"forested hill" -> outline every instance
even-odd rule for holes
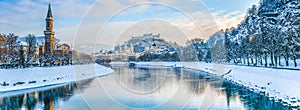
[[[237,28],[232,28],[220,31],[213,35],[211,37],[208,41],[211,47],[218,47],[222,46],[225,47],[227,57],[226,58],[227,61],[233,61],[237,63],[238,59],[241,60],[245,60],[249,64],[273,65],[271,66],[284,65],[280,64],[280,60],[285,59],[285,65],[289,65],[287,60],[293,60],[296,67],[297,65],[295,60],[300,58],[299,54],[300,50],[300,0],[261,0],[258,6],[253,5],[248,11],[244,19]]]

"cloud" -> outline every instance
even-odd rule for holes
[[[3,34],[4,33],[13,32],[21,36],[28,35],[26,34],[31,33],[39,35],[43,35],[43,31],[45,26],[45,18],[48,7],[48,1],[50,0],[28,0],[12,1],[6,0],[8,1],[1,1],[0,4],[1,10],[6,10],[4,11],[0,11],[1,30]],[[85,11],[92,4],[85,4],[78,1],[72,0],[63,0],[65,1],[57,0],[53,0],[51,1],[55,22],[54,27],[59,30],[65,28],[63,27],[58,27],[61,25],[56,23],[57,22],[64,19],[68,19],[73,17],[77,17],[78,18],[83,15]]]
[[[234,25],[236,21],[239,21],[240,13],[229,13],[229,17],[221,15],[227,12],[211,13],[204,4],[200,1],[186,0],[188,1],[178,0],[152,0],[150,1],[144,0],[68,0],[51,0],[54,17],[54,22],[55,36],[63,41],[74,45],[88,43],[99,43],[111,45],[125,41],[132,36],[150,32],[157,33],[161,33],[166,39],[175,41],[184,44],[187,39],[198,37],[207,39],[211,34],[219,30],[217,23],[221,28]],[[1,33],[6,33],[13,32],[20,36],[24,36],[30,33],[38,35],[43,35],[43,31],[45,28],[45,17],[49,0],[23,0],[15,1],[5,0],[0,2],[0,9],[6,11],[0,11],[0,25]],[[121,14],[117,13],[134,4],[141,4],[135,8],[128,10]],[[118,21],[113,21],[107,22],[115,15],[119,15],[114,19],[123,18]]]
[[[220,29],[224,29],[233,27],[237,27],[238,24],[242,22],[242,19],[243,21],[246,14],[245,12],[241,11],[235,11],[233,12],[225,12],[220,14],[219,12],[214,13],[215,18],[218,25]]]
[[[96,14],[97,10],[101,10],[98,8],[103,8],[100,3],[93,6],[86,15],[86,18],[82,22],[76,35],[75,41],[73,45],[77,45],[86,42],[94,42],[104,44],[108,44],[113,45],[121,43],[127,40],[132,36],[140,35],[140,34],[153,32],[155,34],[159,33],[165,38],[171,41],[175,41],[181,44],[185,44],[186,40],[198,37],[206,39],[212,34],[218,30],[218,28],[212,16],[207,9],[198,4],[197,11],[188,9],[183,9],[189,7],[183,6],[180,8],[174,6],[162,4],[153,3],[144,4],[140,8],[139,6],[133,7],[122,11],[122,14],[118,14],[111,12],[111,15],[117,15],[109,22],[103,22],[104,16],[101,14]],[[119,7],[119,9],[123,9],[127,6],[123,4],[123,8]],[[135,11],[142,8],[145,11]],[[115,19],[123,18],[120,20],[115,20]],[[117,12],[119,10],[113,9]],[[109,20],[109,16],[106,20]]]

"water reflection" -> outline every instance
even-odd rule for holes
[[[239,97],[242,102],[246,108],[250,109],[259,110],[287,110],[292,109],[292,108],[285,106],[283,106],[283,104],[279,102],[277,102],[273,100],[271,100],[267,97],[262,94],[253,93],[253,92],[248,89],[242,88],[242,87],[231,83],[227,81],[225,83],[224,81],[223,87],[225,87],[224,91],[222,92],[225,92],[227,97],[227,101],[228,105],[230,104],[230,100],[235,97]]]
[[[29,109],[27,110],[38,109],[50,110],[57,109],[75,109],[79,110],[88,109],[131,109],[135,108],[158,109],[254,109],[252,110],[261,109],[290,109],[282,104],[271,100],[263,95],[254,93],[242,87],[206,73],[191,70],[177,69],[143,69],[119,67],[113,67],[115,73],[111,75],[96,78],[45,90],[4,97],[0,98],[0,110],[23,109]]]
[[[86,81],[81,81],[81,83],[77,83],[77,85],[74,83],[58,87],[46,90],[33,92],[10,96],[0,98],[0,109],[3,110],[8,110],[25,109],[32,110],[37,109],[52,110],[59,107],[57,106],[60,102],[64,102],[67,101],[75,94],[76,88],[78,84],[82,84],[80,87],[83,85],[89,84],[91,81],[92,80],[84,80]]]

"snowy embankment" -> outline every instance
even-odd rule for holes
[[[20,90],[32,88],[36,88],[40,87],[53,85],[71,82],[78,81],[86,79],[89,79],[94,77],[106,75],[114,72],[111,68],[109,68],[96,64],[87,64],[85,65],[71,65],[67,66],[51,67],[37,67],[33,68],[17,69],[0,69],[0,92]]]
[[[299,81],[300,75],[300,71],[298,70],[277,69],[257,67],[252,67],[232,65],[218,64],[207,63],[201,62],[138,62],[134,64],[138,65],[136,66],[146,65],[149,67],[154,66],[158,66],[181,67],[202,71],[214,74],[224,78],[232,82],[248,88],[253,91],[258,93],[262,93],[269,97],[271,100],[284,102],[282,103],[294,107],[300,107],[300,79]],[[120,61],[118,64],[121,65]]]

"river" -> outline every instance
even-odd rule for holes
[[[5,93],[0,93],[0,110],[13,109],[44,109],[79,110],[92,109],[96,110],[103,109],[150,109],[230,109],[236,110],[247,109],[290,109],[277,102],[273,101],[261,94],[254,93],[238,85],[229,82],[223,79],[210,74],[192,70],[182,69],[160,68],[150,68],[152,69],[142,68],[112,67],[115,71],[113,74],[73,83],[61,85],[57,85],[57,87],[40,89],[35,89],[28,91],[16,91]]]

